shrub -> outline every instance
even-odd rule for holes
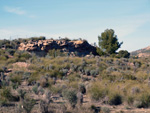
[[[85,72],[86,75],[90,75],[90,70],[88,69],[86,69]]]
[[[48,85],[48,79],[45,77],[41,77],[40,81],[40,85],[43,87],[47,87]]]
[[[38,88],[38,93],[43,95],[44,94],[44,90],[40,85]]]
[[[19,85],[17,84],[19,83],[13,83],[11,84],[13,89],[17,89]]]
[[[27,40],[30,40],[35,41],[44,40],[47,38],[43,36],[39,36],[41,37],[32,37]]]
[[[67,75],[67,74],[69,70],[67,69],[62,69],[62,71],[63,75]]]
[[[141,108],[142,106],[142,102],[138,100],[136,100],[133,102],[133,106],[137,108]]]
[[[80,84],[79,87],[79,91],[83,94],[87,93],[86,92],[86,89],[84,85],[85,84]]]
[[[34,99],[25,98],[25,100],[24,98],[22,105],[23,103],[23,107],[26,112],[27,113],[31,113],[31,111],[36,103]]]
[[[135,68],[140,68],[142,64],[141,63],[141,62],[136,61],[132,62],[134,63]]]
[[[13,56],[15,52],[15,50],[13,49],[7,49],[7,52],[11,55]]]
[[[48,90],[45,90],[44,94],[45,96],[44,97],[44,101],[48,104],[50,104],[51,100],[51,94],[50,90],[46,89]]]
[[[122,104],[122,96],[121,95],[116,93],[117,94],[113,94],[109,96],[109,104],[112,105],[118,105]]]
[[[14,83],[16,84],[17,82],[20,86],[22,77],[21,75],[15,75],[13,76],[12,76],[10,80]]]
[[[14,54],[14,56],[18,58],[18,61],[24,61],[32,57],[31,54],[27,53],[29,52],[23,51],[16,51]]]
[[[146,108],[150,107],[150,94],[146,93],[142,94],[139,98],[140,99],[135,100],[134,105],[135,107],[140,108]]]
[[[65,89],[65,85],[64,87],[60,86],[53,85],[50,89],[50,91],[54,94],[61,94],[63,92],[61,91]]]
[[[3,88],[1,91],[1,96],[8,100],[11,100],[12,99],[12,95],[9,88]]]
[[[89,91],[90,93],[91,98],[94,100],[99,101],[99,100],[104,98],[108,93],[108,90],[102,86],[97,85],[93,85]]]
[[[128,80],[137,80],[137,78],[135,76],[127,74],[128,75],[123,75],[124,78]]]
[[[74,108],[77,103],[77,94],[75,90],[73,89],[68,89],[64,90],[62,94],[63,94],[63,96],[70,104],[73,108]]]
[[[130,53],[126,50],[121,50],[118,52],[118,56],[116,57],[123,58],[129,58],[130,57]]]
[[[24,72],[23,74],[23,78],[24,80],[28,80],[31,75],[31,72]]]
[[[129,105],[133,105],[134,101],[134,97],[132,96],[128,96],[127,98],[127,102]]]
[[[83,102],[83,94],[80,92],[78,92],[77,95],[77,102],[78,106],[81,106]]]
[[[0,106],[6,105],[7,103],[6,99],[2,98],[0,98]]]
[[[40,107],[41,113],[49,113],[48,108],[48,104],[44,101],[41,100],[39,106],[40,104]]]
[[[47,55],[51,56],[55,58],[58,56],[64,56],[64,53],[59,50],[60,49],[54,50],[56,49],[51,49],[53,50],[49,50]]]
[[[136,87],[134,87],[131,89],[131,93],[134,94],[140,93],[140,88]]]
[[[6,100],[9,101],[18,101],[18,97],[13,96],[11,92],[10,88],[3,88],[0,93],[0,96]]]
[[[110,113],[110,109],[107,107],[102,107],[101,109],[102,113]]]
[[[92,70],[90,71],[90,75],[94,76],[95,78],[96,76],[97,75],[99,74],[99,70],[97,68],[96,70]]]
[[[19,89],[18,92],[20,99],[21,100],[23,100],[25,98],[26,92],[21,89]]]
[[[56,77],[61,78],[65,75],[62,73],[62,72],[57,69],[55,69],[49,72],[50,76],[51,77],[53,78],[54,77],[58,78]]]
[[[0,56],[0,60],[6,61],[7,59],[7,57],[5,56]]]
[[[93,113],[99,113],[100,112],[100,108],[95,106],[96,105],[91,105],[90,109],[93,111],[95,112]]]
[[[36,84],[32,89],[35,94],[38,94],[38,86]]]

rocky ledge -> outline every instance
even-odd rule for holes
[[[18,46],[18,50],[23,50],[31,52],[43,52],[47,53],[48,51],[54,49],[58,49],[62,51],[60,52],[67,52],[72,53],[76,52],[80,55],[83,55],[84,56],[92,53],[94,55],[98,54],[96,52],[96,47],[95,47],[91,45],[85,40],[76,40],[72,41],[68,40],[60,40],[46,39],[48,40],[43,40],[33,41],[29,40],[28,42],[20,43],[19,48]]]

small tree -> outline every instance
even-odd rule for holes
[[[98,36],[99,44],[100,51],[101,50],[103,51],[99,53],[101,53],[104,52],[108,54],[113,54],[114,53],[120,48],[123,43],[124,42],[119,43],[117,38],[117,34],[116,36],[115,33],[113,29],[106,29],[102,34],[101,32],[101,36]]]

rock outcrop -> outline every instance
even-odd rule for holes
[[[45,40],[31,41],[31,40],[25,43],[20,43],[19,48],[18,46],[18,50],[23,50],[31,52],[43,52],[47,53],[50,50],[55,49],[59,49],[63,52],[67,52],[71,53],[74,52],[78,52],[80,56],[81,55],[85,55],[84,56],[89,54],[92,53],[94,55],[98,54],[96,52],[96,47],[93,46],[88,43],[87,41],[83,40],[70,41],[66,40],[57,40],[47,39],[49,40]]]

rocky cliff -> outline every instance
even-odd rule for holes
[[[63,52],[67,52],[71,53],[76,52],[80,55],[87,55],[91,53],[94,55],[98,54],[96,52],[96,48],[88,43],[87,41],[83,40],[69,41],[71,40],[57,40],[49,39],[47,40],[43,40],[33,41],[29,40],[29,41],[24,43],[20,43],[19,48],[18,46],[18,50],[23,50],[31,52],[43,52],[47,53],[50,50],[55,49],[59,49]]]

